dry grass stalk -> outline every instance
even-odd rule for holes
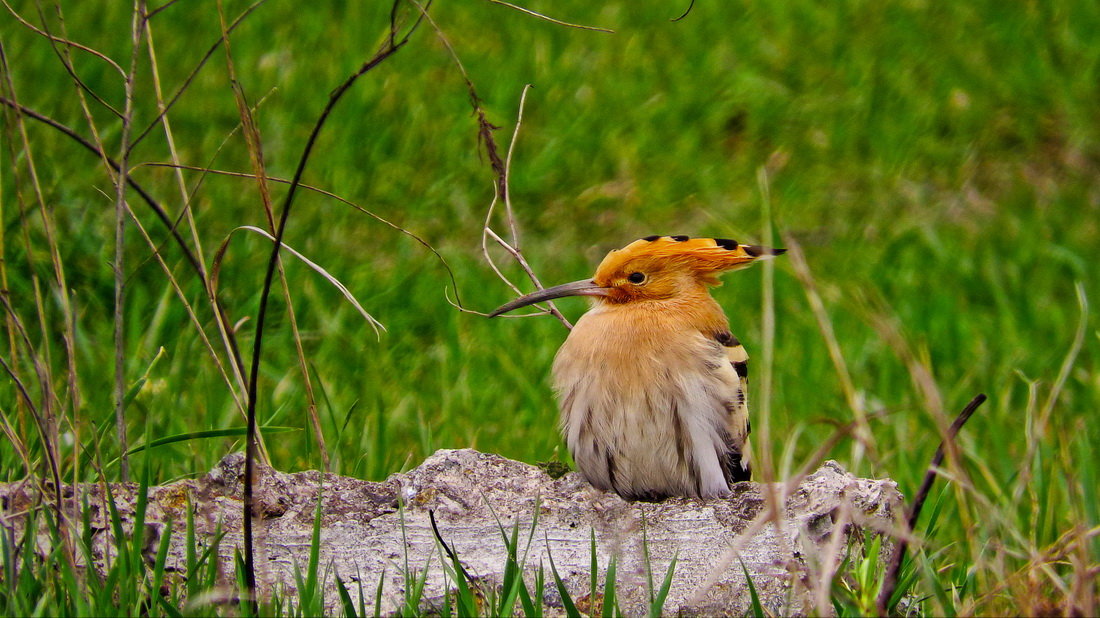
[[[868,416],[864,400],[856,388],[833,328],[832,321],[817,288],[817,284],[806,260],[800,244],[791,234],[783,234],[783,246],[788,249],[788,256],[793,269],[802,287],[827,349],[846,401],[857,423],[854,436],[857,444],[856,457],[857,463],[865,451],[873,455],[877,449],[868,421]]]
[[[270,191],[268,184],[261,136],[252,111],[237,75],[232,55],[229,33],[222,2],[218,0],[217,5],[226,65],[231,87],[241,121],[242,129],[269,230],[275,234],[275,220]],[[316,398],[302,341],[296,313],[282,260],[278,259],[277,264],[278,274],[289,321],[299,367],[307,399],[307,411],[322,460],[324,470],[331,471],[331,460],[321,427]],[[257,438],[262,440],[262,436],[258,431]]]
[[[25,388],[22,388],[23,398],[41,435],[47,467],[54,484],[55,509],[59,522],[64,521],[61,515],[61,487],[59,439],[56,396],[52,388],[53,381],[49,364],[40,361],[21,321],[5,294],[2,298],[10,324],[16,327],[33,364],[43,395],[39,406],[34,406]],[[71,306],[50,213],[46,205],[23,116],[16,110],[13,124],[24,153],[26,167],[49,247],[55,278],[59,288],[59,297],[62,303],[65,329],[71,326]],[[12,101],[16,101],[16,92],[4,49],[0,44],[0,70],[3,76],[2,88]],[[33,252],[28,230],[28,222],[21,191],[19,197],[27,259],[32,260]],[[67,361],[71,374],[75,373],[76,361],[70,347],[75,339],[66,333]],[[41,304],[37,304],[39,321],[43,328],[49,323],[48,317],[42,312]],[[5,371],[16,380],[15,368],[5,364]],[[66,534],[66,556],[71,555]],[[37,287],[37,277],[34,282]]]
[[[585,25],[567,22],[553,18],[541,13],[501,0],[486,0],[491,3],[505,6],[531,16],[559,25],[572,28],[608,33],[614,33],[614,30],[605,28]]]

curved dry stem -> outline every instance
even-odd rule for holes
[[[512,204],[510,190],[510,181],[513,155],[523,121],[523,117],[528,93],[531,88],[531,84],[525,84],[521,94],[515,127],[506,153],[503,184],[504,190],[504,200],[507,222],[511,237],[511,244],[517,251],[521,251],[521,246]]]
[[[455,50],[449,40],[427,12],[416,0],[408,0],[420,10],[422,18],[428,22],[447,51],[463,78],[471,105],[478,120],[478,142],[484,145],[494,173],[494,196],[488,209],[482,237],[482,252],[495,274],[519,295],[519,287],[507,278],[492,259],[488,252],[486,237],[492,238],[517,262],[537,288],[541,290],[543,286],[519,249],[506,241],[491,229],[490,222],[496,203],[503,198],[509,215],[509,225],[518,244],[518,232],[508,196],[509,168],[512,153],[519,133],[526,96],[529,87],[525,87],[522,93],[517,123],[507,155],[507,162],[500,157],[499,150],[492,132],[499,128],[489,122],[476,90]],[[573,326],[560,312],[552,302],[548,302],[548,312],[560,321],[568,330]],[[539,314],[524,314],[528,316]]]
[[[115,61],[105,54],[92,48],[63,37],[57,36],[45,30],[40,29],[29,22],[11,7],[7,0],[0,0],[12,16],[25,27],[37,34],[54,42],[62,44],[87,53],[102,60],[112,67],[121,77],[125,78],[126,73]]]
[[[954,441],[963,426],[986,399],[986,395],[978,393],[965,407],[951,425],[946,436],[939,446],[931,462],[906,518],[907,528],[910,533],[914,531],[920,514],[937,475],[942,474],[940,467],[943,462],[947,449]],[[880,594],[876,600],[879,615],[885,615],[888,604],[896,589],[902,563],[907,549],[908,540],[902,539],[891,558]]]
[[[614,30],[601,27],[590,26],[562,21],[523,7],[501,0],[486,0],[491,3],[501,5],[534,17],[559,25],[572,28],[608,33],[614,33]]]
[[[248,383],[247,430],[243,500],[245,589],[250,592],[256,590],[252,522],[254,509],[253,496],[257,426],[256,419],[257,392],[266,318],[271,288],[291,208],[308,162],[329,116],[339,102],[356,81],[405,46],[422,21],[425,12],[421,7],[421,16],[407,30],[402,38],[398,39],[397,20],[398,0],[394,0],[391,10],[390,29],[386,40],[375,54],[365,62],[341,84],[331,92],[306,141],[296,167],[273,238],[273,246],[265,272],[259,303]],[[255,614],[258,608],[253,599],[251,608]]]
[[[298,186],[304,190],[330,198],[346,205],[366,215],[415,241],[433,254],[439,261],[446,271],[457,293],[457,282],[454,271],[440,252],[425,239],[414,232],[395,223],[360,205],[331,191],[301,182]],[[134,167],[165,167],[229,177],[255,179],[255,174],[180,164],[157,162],[148,162]],[[290,184],[291,180],[279,177],[267,176],[267,181],[279,184]],[[464,309],[472,313],[476,312]]]
[[[510,177],[513,155],[522,123],[527,95],[531,87],[528,83],[523,89],[517,113],[517,120],[502,167],[498,172],[498,182],[494,184],[494,196],[487,210],[482,232],[481,246],[483,257],[497,276],[517,294],[522,294],[520,288],[507,277],[498,266],[490,253],[487,240],[490,238],[506,251],[516,261],[539,290],[544,289],[543,285],[523,255],[520,246],[520,237],[510,197]],[[496,205],[502,194],[505,206],[506,220],[511,236],[511,243],[507,242],[492,229],[491,224]],[[550,314],[560,321],[567,329],[572,329],[572,325],[551,301],[545,304],[549,307],[535,313],[512,315],[507,317],[529,317]],[[490,133],[488,139],[493,140]]]
[[[688,6],[682,14],[675,18],[670,19],[670,21],[675,22],[681,21],[688,16],[691,12],[695,4],[695,0],[691,0]]]
[[[162,119],[178,101],[197,76],[199,72],[205,65],[224,41],[224,37],[220,37],[210,47],[199,62],[176,91],[168,102],[163,105],[161,110],[145,129],[140,132],[131,142],[131,149],[136,147],[160,123]],[[257,0],[243,10],[237,17],[226,29],[230,33],[234,30],[256,9],[268,0]],[[154,10],[154,15],[167,6]]]
[[[324,278],[338,290],[371,326],[375,332],[376,336],[381,337],[381,331],[386,330],[385,326],[366,311],[348,288],[341,282],[320,265],[314,262],[284,242],[282,248],[301,261]],[[270,233],[258,227],[245,225],[238,227],[231,231],[217,251],[216,264],[220,265],[229,242],[235,232],[240,231],[249,231],[260,235],[274,242],[275,238]]]
[[[176,4],[180,0],[169,0],[162,5],[151,11],[147,12],[145,16],[146,20],[150,20],[161,12],[167,9]]]

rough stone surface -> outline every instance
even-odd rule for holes
[[[776,614],[820,613],[812,604],[822,568],[831,569],[849,542],[859,542],[865,534],[892,530],[902,508],[894,481],[857,479],[832,460],[827,462],[783,498],[783,484],[739,483],[728,500],[671,499],[660,503],[626,502],[615,495],[596,491],[574,472],[555,480],[537,467],[472,450],[440,450],[413,470],[378,483],[312,471],[290,474],[260,467],[257,490],[256,561],[261,589],[293,591],[295,566],[306,568],[319,495],[321,499],[321,562],[327,566],[326,599],[337,609],[336,574],[346,583],[355,603],[362,588],[368,612],[374,610],[374,593],[384,577],[381,613],[395,612],[403,602],[406,571],[427,572],[423,604],[440,604],[451,585],[441,564],[442,553],[428,517],[433,511],[442,537],[485,591],[500,583],[507,562],[504,536],[518,521],[521,558],[530,591],[541,563],[547,579],[543,603],[552,612],[562,606],[550,573],[550,556],[573,599],[588,607],[592,539],[594,534],[600,581],[611,558],[616,557],[619,603],[625,615],[645,614],[649,604],[648,569],[657,588],[675,556],[674,580],[664,607],[665,613],[743,615],[750,605],[742,563],[766,607]],[[150,559],[167,524],[173,526],[169,568],[184,577],[187,509],[192,509],[199,544],[209,544],[219,529],[226,534],[219,545],[225,579],[231,581],[234,550],[241,546],[243,455],[229,454],[205,477],[150,488],[146,530]],[[86,497],[91,506],[98,562],[110,556],[113,539],[99,484],[63,488],[71,512]],[[37,498],[28,484],[0,484],[0,524],[19,533],[24,512]],[[111,491],[132,535],[136,484],[114,484]],[[774,517],[766,506],[771,489],[778,493],[780,517]]]

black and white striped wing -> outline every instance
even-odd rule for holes
[[[736,378],[729,380],[728,397],[723,403],[727,413],[724,440],[726,448],[724,454],[720,454],[720,461],[727,483],[731,484],[751,479],[751,471],[749,447],[749,436],[751,429],[748,412],[747,384],[748,380],[748,355],[744,348],[736,338],[728,332],[717,334],[716,339],[724,347],[725,355]]]

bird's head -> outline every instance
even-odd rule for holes
[[[611,251],[603,260],[592,278],[544,289],[511,301],[490,313],[492,317],[532,304],[567,296],[593,296],[605,303],[620,304],[640,301],[669,299],[720,284],[717,276],[725,271],[743,268],[758,260],[771,258],[786,251],[753,245],[742,245],[731,239],[691,238],[684,236],[650,236],[638,240],[621,249]]]

